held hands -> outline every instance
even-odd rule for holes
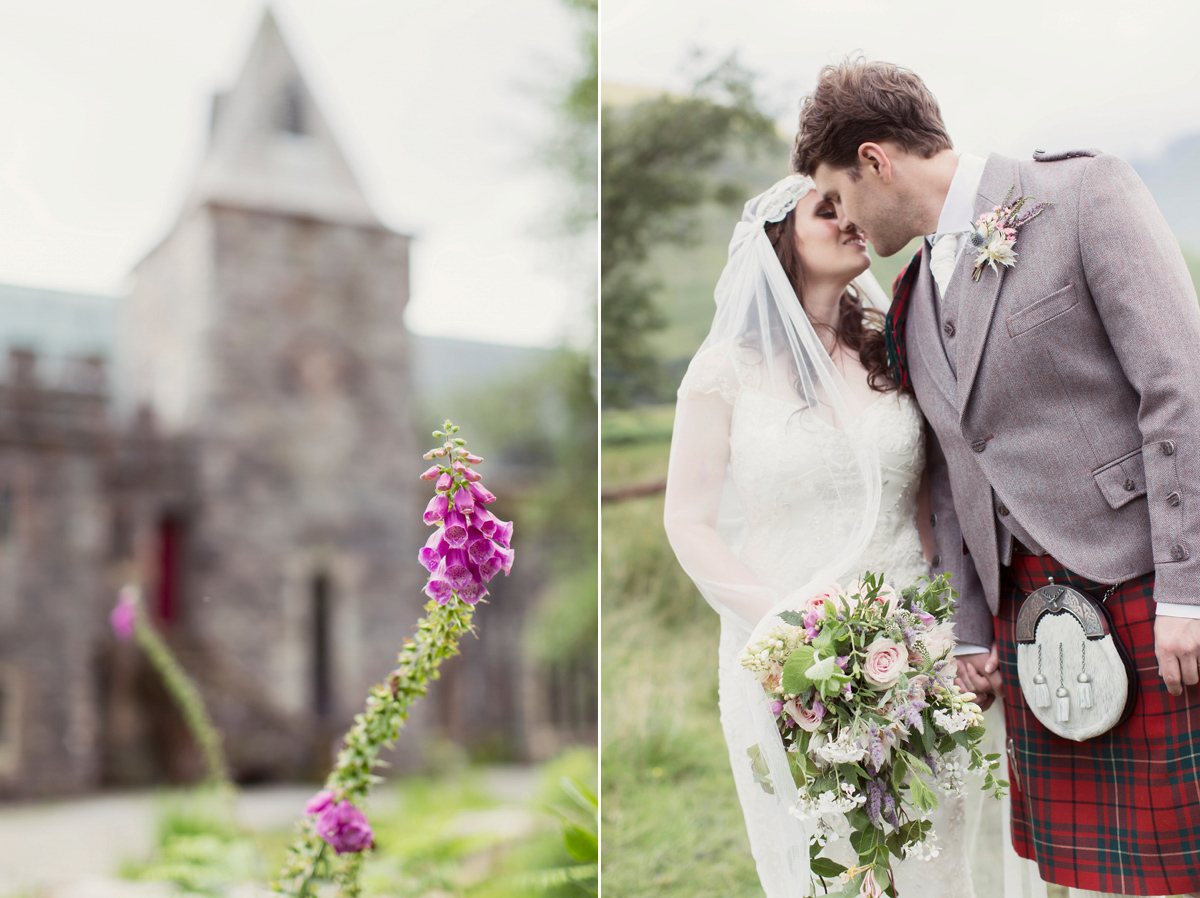
[[[984,711],[1003,693],[1003,684],[999,669],[997,647],[993,643],[990,652],[960,655],[956,656],[958,671],[955,681],[959,688],[976,694],[976,701]]]
[[[1200,682],[1200,619],[1193,619],[1163,615],[1156,618],[1154,627],[1156,656],[1158,661],[1158,672],[1171,694],[1177,696],[1182,694],[1184,685],[1193,686]]]

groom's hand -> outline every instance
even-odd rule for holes
[[[956,682],[960,689],[975,693],[980,706],[984,711],[993,703],[996,697],[1002,696],[1003,684],[999,669],[997,649],[994,642],[989,652],[960,655],[956,656],[958,671]]]
[[[1200,682],[1200,619],[1194,619],[1164,615],[1156,617],[1154,628],[1155,640],[1155,651],[1158,663],[1158,672],[1172,695],[1182,695],[1184,685],[1193,686]]]

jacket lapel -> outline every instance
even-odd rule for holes
[[[968,242],[959,260],[946,291],[958,297],[959,321],[959,353],[956,357],[957,382],[957,402],[960,418],[965,412],[984,349],[1006,270],[1002,265],[997,272],[986,266],[977,281],[971,278],[977,254]],[[1010,201],[1021,195],[1018,164],[1011,160],[992,153],[986,164],[974,207],[975,218],[1002,202],[1009,188],[1013,188]]]
[[[926,248],[920,255],[920,264],[910,298],[908,341],[910,360],[915,343],[917,362],[928,374],[951,405],[957,407],[957,390],[953,373],[941,344],[940,333],[941,324],[935,313],[933,299],[934,282],[929,265],[929,253]]]

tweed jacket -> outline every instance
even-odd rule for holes
[[[1096,150],[1019,161],[989,156],[974,207],[977,216],[1001,203],[1008,191],[1054,205],[1018,230],[1015,267],[971,277],[976,254],[969,243],[961,253],[946,292],[956,298],[956,321],[941,320],[926,251],[901,278],[911,287],[903,339],[911,384],[928,423],[927,477],[931,488],[937,572],[948,571],[961,598],[955,625],[960,642],[989,645],[1001,591],[996,515],[1012,515],[1035,542],[1070,569],[1098,583],[1118,583],[1154,570],[1156,601],[1200,605],[1200,306],[1177,242],[1142,182],[1126,162]]]

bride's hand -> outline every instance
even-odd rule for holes
[[[997,697],[1003,696],[1003,684],[999,669],[997,648],[994,643],[989,652],[958,655],[956,659],[958,671],[956,682],[960,689],[975,693],[977,702],[983,710],[987,710]]]

